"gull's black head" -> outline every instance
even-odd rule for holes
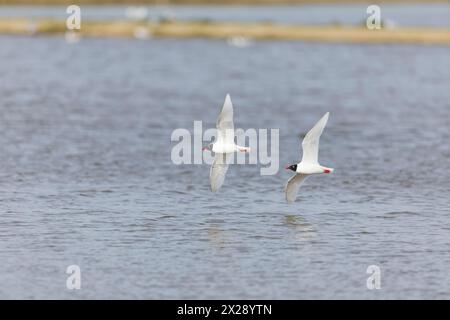
[[[213,145],[213,143],[211,143],[207,145],[202,148],[202,152],[203,151],[207,150],[212,151]]]
[[[292,164],[294,165],[286,166],[285,169],[287,170],[291,170],[295,172],[296,172],[297,168],[297,164]]]

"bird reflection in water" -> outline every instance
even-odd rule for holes
[[[304,242],[309,241],[315,237],[316,231],[312,225],[304,218],[300,216],[296,215],[291,215],[289,214],[284,216],[283,221],[283,225],[289,228],[295,232],[295,236],[299,241]]]
[[[220,227],[216,225],[211,225],[207,230],[208,239],[213,246],[219,249],[224,249],[225,247],[227,238],[225,233]]]

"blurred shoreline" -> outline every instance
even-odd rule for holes
[[[82,23],[81,30],[74,32],[80,37],[120,37],[146,39],[154,37],[159,38],[197,38],[220,39],[238,39],[246,41],[259,40],[280,40],[349,43],[424,44],[450,44],[450,28],[405,27],[397,28],[383,28],[379,30],[370,30],[363,26],[325,25],[316,26],[300,25],[285,25],[270,23],[219,22],[197,21],[184,22],[180,21],[166,21],[162,22],[115,20],[113,21],[87,21]],[[0,19],[0,34],[21,35],[37,35],[41,34],[54,35],[65,35],[67,31],[64,20],[46,19],[19,19]]]

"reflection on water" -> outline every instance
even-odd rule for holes
[[[296,239],[300,242],[304,242],[309,241],[315,237],[316,231],[313,226],[304,217],[297,215],[285,215],[283,223],[289,228],[295,231]]]
[[[284,221],[285,225],[289,227],[300,231],[306,234],[307,233],[314,233],[315,231],[312,225],[304,218],[300,216],[294,215],[287,215],[284,217]]]
[[[221,249],[225,248],[227,241],[227,233],[218,226],[212,226],[207,229],[208,239],[215,248]]]

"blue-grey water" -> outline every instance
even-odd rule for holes
[[[333,23],[350,24],[364,24],[368,16],[366,11],[369,4],[323,4],[321,5],[282,6],[197,6],[145,6],[149,19],[172,18],[183,20],[241,21],[253,22],[258,21],[270,21],[278,23],[301,24],[329,24]],[[382,19],[391,25],[422,26],[450,26],[450,3],[428,3],[426,4],[410,4],[406,5],[396,4],[379,4]],[[0,17],[22,17],[37,18],[42,17],[63,18],[67,17],[65,6],[0,6]],[[81,6],[81,15],[84,20],[126,19],[127,6],[116,6]]]
[[[405,298],[450,298],[450,145],[450,48],[437,46],[316,44],[297,42],[255,42],[244,48],[231,47],[226,41],[155,39],[146,41],[118,39],[83,39],[77,44],[67,44],[62,37],[0,37],[0,298],[13,299],[187,298],[382,299]],[[213,127],[223,100],[228,91],[234,102],[236,128],[280,128],[280,166],[300,160],[300,138],[327,110],[332,113],[321,140],[320,162],[336,169],[333,174],[310,178],[302,188],[296,203],[289,205],[284,201],[283,186],[291,174],[282,169],[274,176],[260,176],[259,165],[232,165],[219,194],[209,192],[208,165],[174,165],[171,161],[171,132],[178,127],[192,130],[194,120],[203,120],[205,128]],[[66,267],[74,264],[81,267],[81,290],[66,289]],[[381,290],[369,290],[366,286],[368,265],[381,267]]]

